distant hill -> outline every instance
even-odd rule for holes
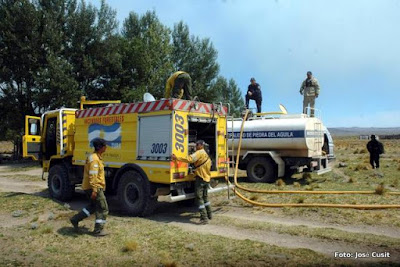
[[[328,129],[333,136],[350,136],[369,135],[373,134],[380,135],[385,135],[400,134],[400,127],[384,128],[378,128],[372,127],[368,128],[354,127],[331,127],[333,128],[328,128]]]

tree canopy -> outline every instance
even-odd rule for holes
[[[171,29],[160,22],[154,10],[141,15],[132,11],[124,21],[120,30],[116,16],[116,11],[112,9],[102,0],[99,8],[83,1],[71,0],[0,0],[0,115],[2,119],[0,123],[0,139],[11,140],[22,134],[25,115],[39,115],[49,110],[61,107],[76,107],[80,96],[84,95],[89,99],[120,99],[124,102],[142,101],[143,92],[149,92],[157,98],[163,97],[166,80],[174,71],[183,70],[189,73],[193,80],[193,92],[202,102],[219,102],[230,103],[232,112],[237,115],[239,110],[243,108],[243,102],[240,90],[233,79],[228,80],[219,74],[218,53],[209,38],[200,38],[190,34],[189,28],[184,22],[179,22]]]

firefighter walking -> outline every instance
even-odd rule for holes
[[[208,155],[204,148],[205,141],[199,139],[196,143],[196,152],[191,155],[184,157],[177,157],[176,155],[172,155],[172,160],[176,160],[188,163],[193,163],[196,168],[194,172],[195,176],[195,193],[196,201],[199,205],[200,217],[200,224],[207,224],[208,220],[212,219],[211,205],[208,199],[208,191],[211,174],[210,172],[211,166],[211,160]]]
[[[165,91],[165,98],[173,98],[191,100],[192,80],[189,74],[183,71],[178,71],[171,75],[167,81]]]
[[[104,165],[102,159],[102,155],[106,149],[106,140],[98,138],[92,141],[95,151],[87,159],[84,168],[84,176],[82,184],[82,188],[85,192],[90,202],[90,203],[77,214],[70,219],[71,222],[75,230],[79,229],[78,223],[94,213],[96,218],[93,234],[97,236],[105,236],[104,226],[106,222],[106,218],[108,214],[108,205],[104,193],[106,184],[105,181]]]
[[[311,71],[307,71],[307,77],[303,82],[300,89],[300,95],[304,95],[303,104],[303,113],[307,115],[307,107],[310,106],[310,117],[314,117],[314,115],[315,99],[318,98],[320,92],[320,88],[318,80],[314,77],[313,76]]]
[[[384,147],[382,143],[377,140],[375,135],[371,135],[371,142],[370,140],[367,144],[367,150],[369,151],[370,155],[370,163],[373,169],[378,169],[380,166],[379,162],[380,156],[380,155],[384,153]]]

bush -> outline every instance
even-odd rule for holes
[[[386,189],[384,187],[384,183],[382,183],[378,185],[375,190],[375,193],[379,195],[383,195],[385,193]]]
[[[126,241],[123,248],[122,249],[123,252],[127,252],[134,251],[138,248],[138,245],[136,241],[130,240],[128,241]]]
[[[357,181],[356,178],[352,177],[350,177],[348,181],[348,183],[355,183]]]
[[[255,201],[259,200],[259,196],[257,195],[252,195],[249,199],[253,201]]]
[[[285,182],[281,179],[279,179],[276,181],[276,185],[280,187],[283,186],[285,186]]]
[[[364,170],[368,170],[369,169],[368,165],[364,163],[361,163],[357,165],[354,169],[356,171]]]

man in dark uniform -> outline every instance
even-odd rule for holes
[[[379,168],[379,164],[380,154],[383,154],[384,152],[384,147],[382,143],[377,140],[375,135],[371,135],[371,141],[368,142],[367,147],[368,150],[370,154],[370,163],[373,169],[378,168]]]
[[[249,107],[249,100],[251,99],[256,101],[257,109],[257,113],[261,113],[262,97],[261,88],[259,84],[257,83],[256,82],[255,78],[251,78],[251,80],[249,81],[252,83],[248,86],[248,90],[246,96],[246,109],[250,108]]]

